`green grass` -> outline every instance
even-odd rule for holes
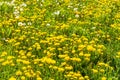
[[[25,0],[16,0],[11,4],[11,0],[5,0],[4,2],[0,0],[0,80],[119,80],[120,68],[119,70],[120,62],[120,23],[119,25],[120,19],[119,11],[120,7],[119,5],[120,1],[118,0],[89,0],[60,0],[56,2],[55,0],[43,0],[45,1],[37,0],[29,0],[31,1]]]

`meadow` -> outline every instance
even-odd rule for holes
[[[0,80],[120,80],[120,0],[0,0]]]

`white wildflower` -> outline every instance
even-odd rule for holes
[[[72,10],[77,11],[78,11],[78,8],[75,8]]]
[[[49,22],[48,24],[47,22],[46,26],[50,26]]]
[[[55,15],[59,15],[60,13],[60,11],[58,11],[54,12]]]
[[[79,16],[80,15],[76,14],[75,17],[78,18]]]

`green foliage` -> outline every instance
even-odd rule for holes
[[[119,80],[120,68],[119,69],[120,63],[120,22],[120,11],[119,13],[120,5],[119,7],[120,0],[4,0],[0,0],[0,67],[0,79],[3,80]]]

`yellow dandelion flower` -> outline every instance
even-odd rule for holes
[[[36,49],[39,50],[42,48],[39,46],[38,45]]]
[[[104,69],[100,69],[100,72],[105,72],[105,70]]]
[[[5,61],[1,64],[4,66],[10,63],[8,62],[10,61]]]
[[[57,50],[62,51],[62,48],[57,48]]]
[[[64,68],[58,68],[59,73],[60,72],[63,72],[64,70]]]
[[[84,54],[85,57],[90,57],[92,55],[90,54]]]
[[[83,50],[85,47],[85,45],[79,45],[78,48],[79,51]]]
[[[3,62],[5,60],[2,58],[0,58],[0,62]]]
[[[30,78],[32,75],[28,72],[26,72],[25,75]]]
[[[64,54],[66,55],[58,55],[59,58],[64,58],[69,55]]]
[[[21,80],[25,80],[25,76],[21,76]]]
[[[98,62],[98,65],[101,66],[105,65],[106,64],[102,62]]]
[[[32,47],[30,47],[27,49],[31,51],[32,49]]]
[[[70,52],[68,51],[64,51],[65,54],[68,54]]]
[[[18,75],[22,75],[22,72],[20,70],[16,72],[17,77]]]
[[[42,80],[42,78],[41,77],[37,77],[37,79],[35,80]]]
[[[39,75],[42,73],[40,71],[36,71],[36,74]]]
[[[20,57],[22,58],[20,59],[26,59],[28,57],[24,55]]]
[[[71,77],[73,75],[68,74],[64,76],[68,77]]]
[[[72,49],[72,53],[75,53],[77,51],[73,50]]]
[[[22,62],[22,60],[20,59],[16,59],[16,62]]]
[[[22,66],[22,70],[26,70],[28,68],[24,66],[23,68]]]
[[[16,80],[16,78],[15,77],[11,77],[11,78],[8,79],[10,80]]]
[[[84,55],[82,50],[79,54],[79,56],[83,56]]]
[[[120,56],[116,56],[116,58],[120,58]]]
[[[9,64],[12,66],[15,66],[15,64],[13,63]]]
[[[82,75],[79,73],[75,73],[74,76],[79,77]]]
[[[89,79],[89,76],[84,76],[85,79]]]
[[[33,54],[30,52],[28,52],[27,55],[29,57]]]
[[[85,59],[86,61],[90,61],[90,58],[86,57]]]
[[[3,53],[2,51],[1,57],[4,56],[8,55],[6,54],[8,53],[4,51]]]
[[[7,59],[10,60],[16,57],[12,56],[8,56]]]
[[[40,67],[44,65],[43,64],[39,64]]]
[[[51,78],[50,78],[49,80],[55,80]]]
[[[58,46],[60,45],[60,43],[56,43],[53,45]]]
[[[53,70],[54,68],[55,70],[59,68],[57,66],[53,66]]]
[[[51,64],[55,64],[56,62],[56,61],[50,58],[47,58],[45,61],[46,63]]]
[[[120,40],[120,36],[119,38],[116,39]]]
[[[120,52],[116,53],[120,56]]]
[[[22,50],[20,50],[19,53],[19,55],[23,55],[21,56],[25,55],[26,51]]]
[[[70,60],[70,57],[68,56],[64,58],[66,61]]]
[[[98,70],[94,69],[92,69],[93,73],[98,73]]]
[[[79,77],[79,80],[84,80],[84,77]]]
[[[65,69],[68,70],[72,70],[74,68],[71,66],[66,66]]]
[[[107,80],[107,78],[106,77],[102,77],[101,80]]]
[[[82,59],[78,58],[73,57],[75,58],[71,58],[69,59],[77,62],[80,62],[81,60]]]
[[[16,46],[20,45],[20,42],[17,42],[13,45]]]
[[[87,48],[88,51],[95,51],[96,50],[92,45],[88,45]]]
[[[61,66],[65,66],[67,63],[66,62],[62,62],[61,65]]]
[[[105,67],[109,67],[109,64],[105,64]]]
[[[26,60],[22,60],[22,63],[25,64],[30,64],[30,62]]]

